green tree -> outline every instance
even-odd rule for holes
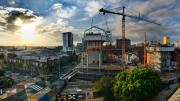
[[[144,69],[136,68],[138,69],[133,69],[125,71],[120,73],[115,77],[114,84],[113,86],[115,99],[118,101],[146,101],[156,94],[158,93],[160,82],[160,78],[155,72],[150,69]]]
[[[112,78],[108,77],[102,77],[101,79],[95,82],[93,87],[97,90],[100,92],[98,93],[101,93],[104,97],[104,101],[114,101],[113,90],[113,82]]]
[[[4,79],[6,80],[2,80],[0,83],[0,89],[4,88],[8,88],[12,86],[13,84],[13,80],[9,79]]]

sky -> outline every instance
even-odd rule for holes
[[[122,12],[122,6],[126,6],[125,13],[135,16],[140,16],[146,19],[154,21],[161,24],[161,26],[143,21],[136,20],[131,18],[126,18],[126,38],[130,39],[134,42],[142,42],[144,39],[144,33],[147,33],[147,37],[148,41],[157,41],[161,42],[162,36],[166,35],[170,37],[171,42],[174,42],[180,40],[180,0],[0,0],[0,45],[7,46],[20,46],[24,45],[37,46],[57,46],[62,45],[62,32],[72,32],[74,35],[74,44],[81,42],[83,35],[84,31],[92,26],[97,26],[106,30],[110,30],[114,39],[117,38],[121,38],[121,29],[122,25],[121,22],[122,17],[118,15],[106,14],[99,13],[99,9],[102,8],[116,12]]]

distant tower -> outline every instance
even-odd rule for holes
[[[63,35],[63,51],[69,51],[73,50],[73,34],[70,32],[64,32]]]
[[[168,36],[164,36],[162,42],[163,45],[169,45],[170,43],[170,41]]]

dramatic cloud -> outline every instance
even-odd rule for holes
[[[83,31],[88,28],[92,25],[96,25],[102,28],[106,29],[110,29],[113,35],[113,38],[121,38],[121,28],[122,26],[121,21],[122,17],[117,15],[107,14],[104,16],[103,14],[99,14],[99,9],[103,8],[111,10],[118,12],[122,12],[120,8],[116,9],[112,9],[122,6],[126,6],[126,13],[133,15],[139,16],[139,12],[142,17],[155,21],[163,25],[159,26],[142,21],[134,20],[130,18],[126,18],[126,37],[130,39],[135,42],[143,40],[144,33],[146,32],[149,40],[161,40],[162,35],[168,35],[174,41],[179,40],[180,26],[180,0],[4,0],[0,2],[0,36],[1,34],[0,43],[5,44],[8,42],[13,45],[19,45],[26,44],[21,41],[15,41],[20,39],[23,36],[19,33],[26,33],[23,30],[29,27],[34,31],[30,31],[36,34],[33,42],[29,43],[35,45],[58,45],[62,44],[62,32],[71,31],[74,33],[75,42],[79,42],[83,36]],[[26,27],[21,26],[25,25]]]
[[[35,22],[33,21],[37,20],[37,16],[33,15],[33,11],[28,10],[21,8],[4,7],[3,7],[0,7],[1,14],[0,19],[1,25],[0,27],[3,28],[5,29],[3,30],[13,31],[17,30],[19,27],[18,23],[19,24],[26,23]]]
[[[179,36],[180,30],[177,30],[180,28],[179,19],[180,15],[179,14],[180,9],[178,4],[176,0],[156,0],[146,1],[140,0],[136,0],[134,1],[130,1],[128,5],[127,6],[126,13],[133,15],[138,16],[139,12],[141,13],[141,16],[147,19],[152,20],[161,24],[161,26],[158,26],[154,24],[148,23],[144,21],[133,20],[130,18],[126,19],[126,37],[136,42],[139,41],[143,41],[144,33],[145,33],[149,34],[147,35],[149,40],[154,40],[161,41],[162,36],[166,35],[170,36],[171,40],[171,41],[178,40],[180,36]],[[111,25],[115,36],[120,37],[121,35],[121,16],[115,16],[115,18],[110,22],[112,23]],[[176,36],[177,36],[179,37],[175,37]]]
[[[55,16],[55,14],[50,14],[50,15],[46,17],[42,17],[34,15],[32,11],[26,9],[16,8],[10,8],[6,7],[8,8],[3,8],[1,13],[3,16],[4,17],[0,17],[1,23],[0,30],[2,35],[5,36],[9,36],[6,34],[10,34],[9,38],[1,39],[2,43],[6,43],[3,41],[7,41],[4,39],[11,39],[11,41],[19,39],[20,40],[21,40],[20,37],[30,39],[28,38],[32,36],[22,36],[27,34],[25,33],[34,33],[34,35],[32,35],[36,38],[30,43],[24,40],[19,42],[17,41],[16,40],[16,44],[21,45],[27,44],[30,45],[55,45],[62,44],[61,41],[61,33],[65,31],[71,31],[75,32],[76,31],[73,27],[68,25],[67,21],[61,18],[67,17],[65,18],[72,16],[67,13],[66,14],[68,15],[58,18]],[[54,18],[56,17],[56,19],[50,20],[50,19]],[[13,43],[12,41],[11,45]],[[11,34],[14,34],[12,35]]]

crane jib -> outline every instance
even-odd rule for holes
[[[141,16],[136,17],[138,16],[135,16],[123,13],[110,11],[108,10],[106,10],[102,8],[98,11],[101,12],[103,12],[103,14],[108,13],[119,15],[125,16],[131,18],[135,19],[140,20],[151,23],[158,25],[162,25],[154,21],[140,17]]]

